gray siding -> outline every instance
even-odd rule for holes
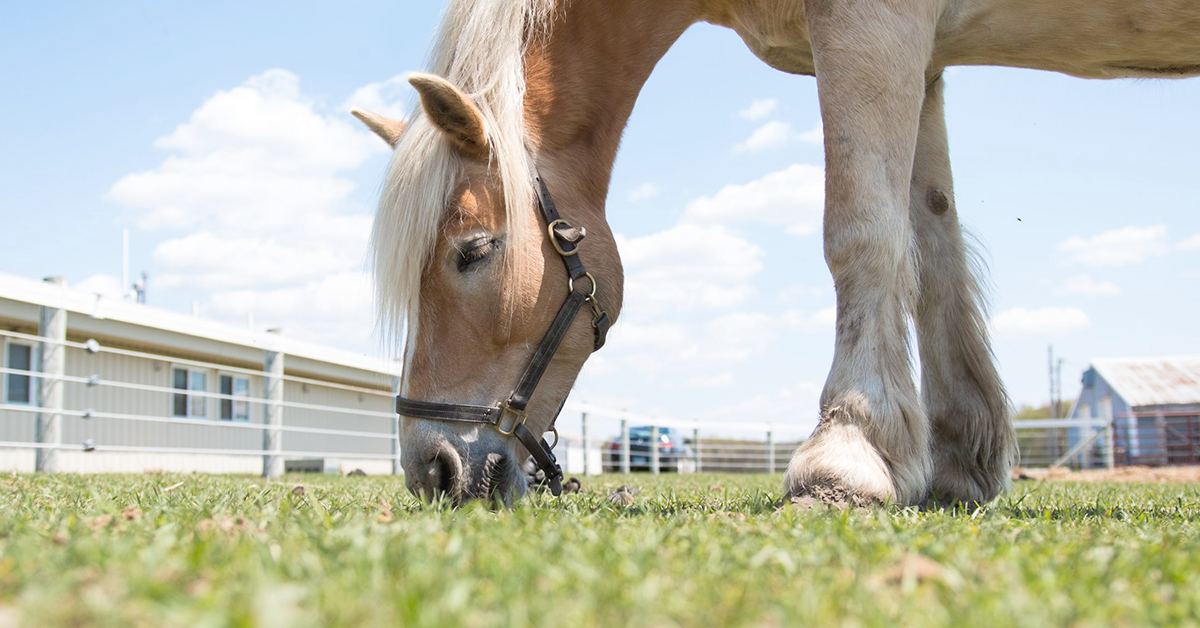
[[[103,385],[90,387],[83,383],[64,382],[64,409],[131,415],[167,419],[169,424],[113,418],[84,418],[63,416],[63,444],[78,445],[89,439],[99,446],[129,446],[159,448],[186,448],[257,451],[263,448],[263,430],[227,427],[231,423],[219,420],[220,399],[207,398],[204,418],[176,418],[172,416],[172,391],[135,390]],[[284,403],[298,403],[383,413],[388,416],[368,416],[308,408],[284,407],[284,426],[347,430],[392,435],[393,423],[390,377],[382,374],[346,371],[359,376],[359,382],[337,382],[358,387],[363,391],[342,389],[313,383],[285,382]],[[102,352],[93,355],[81,348],[68,347],[66,354],[66,376],[84,378],[97,374],[102,380],[167,388],[172,387],[172,368],[178,364],[167,358],[152,359]],[[392,455],[391,439],[284,432],[283,447],[284,451]],[[225,373],[249,379],[250,421],[234,425],[263,424],[265,409],[263,376],[188,365],[177,365],[205,373],[207,393],[218,393],[218,375]],[[0,410],[0,441],[32,442],[35,438],[36,413]],[[178,359],[220,363],[219,357],[181,352]],[[259,370],[263,365],[236,360],[236,368]],[[134,455],[109,452],[94,459],[126,456],[126,464]],[[286,375],[317,379],[310,373],[286,370]],[[129,347],[151,353],[162,353],[162,348]],[[35,334],[37,329],[9,327],[13,331]],[[247,469],[241,460],[229,471]],[[69,340],[80,342],[88,339],[70,334]],[[102,466],[126,470],[130,464]],[[390,470],[390,464],[371,468]]]

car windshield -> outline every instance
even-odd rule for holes
[[[648,426],[630,427],[630,437],[636,439],[650,439],[653,427]],[[674,432],[671,428],[659,427],[659,439],[665,442],[673,441],[675,436]]]

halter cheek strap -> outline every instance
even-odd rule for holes
[[[492,406],[432,402],[396,397],[396,412],[402,416],[430,420],[488,424],[505,436],[514,436],[525,446],[545,476],[544,481],[555,496],[561,494],[562,471],[549,444],[526,427],[526,409],[529,401],[574,320],[584,305],[589,304],[592,312],[593,352],[604,345],[612,321],[596,300],[596,279],[587,271],[578,255],[578,248],[586,233],[584,229],[572,226],[558,214],[547,186],[535,169],[533,176],[539,209],[546,224],[550,243],[563,261],[568,274],[568,295],[532,356],[516,387],[507,399]],[[550,423],[557,445],[557,433],[553,425],[562,409],[561,404]]]

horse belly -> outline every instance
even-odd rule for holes
[[[1200,75],[1200,0],[950,0],[940,20],[934,59],[935,65],[998,65],[1050,70],[1087,78],[1152,77],[1170,78]]]

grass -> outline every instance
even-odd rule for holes
[[[620,626],[1090,626],[1197,625],[1200,620],[1200,486],[1018,483],[1010,495],[986,508],[958,511],[800,511],[780,507],[779,476],[600,477],[586,480],[583,495],[530,498],[514,509],[496,511],[477,505],[456,510],[419,505],[406,495],[400,479],[391,477],[293,477],[284,482],[206,475],[60,476],[0,477],[0,626],[489,626],[493,625]],[[624,481],[640,489],[633,507],[613,506],[605,497]]]

